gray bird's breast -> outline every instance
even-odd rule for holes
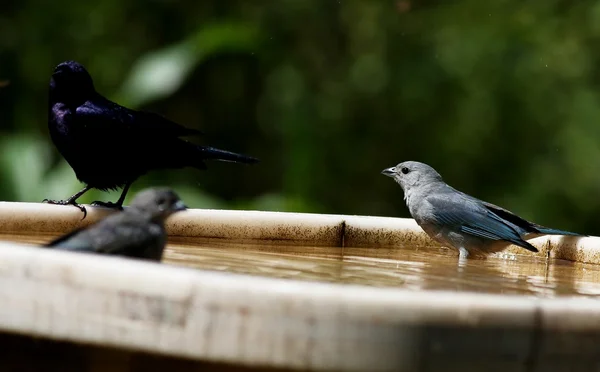
[[[162,257],[167,241],[166,234],[164,227],[157,224],[153,224],[148,227],[150,235],[154,237],[151,242],[146,246],[142,257],[151,260],[160,261]]]

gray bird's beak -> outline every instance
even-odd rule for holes
[[[187,206],[182,202],[184,201],[178,200],[173,206],[173,210],[176,211],[182,211],[187,209]]]
[[[382,174],[389,177],[394,177],[395,173],[395,168],[393,167],[388,168],[384,169],[381,173]]]

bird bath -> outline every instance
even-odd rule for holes
[[[82,224],[90,224],[108,211],[90,208],[87,219],[80,221],[81,212],[75,208],[31,203],[0,203],[0,288],[3,304],[0,308],[0,342],[12,355],[6,363],[53,366],[59,369],[88,370],[102,366],[114,370],[233,370],[258,368],[331,370],[398,371],[460,370],[543,371],[589,368],[598,362],[597,351],[600,335],[600,238],[541,237],[530,241],[541,251],[535,255],[515,246],[487,260],[472,260],[458,264],[457,253],[433,243],[411,219],[241,211],[191,210],[174,216],[166,223],[170,236],[163,265],[119,258],[55,251],[31,247]]]

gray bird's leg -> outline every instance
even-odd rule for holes
[[[458,272],[462,273],[467,266],[468,262],[468,259],[465,257],[459,257],[457,265],[458,268]]]
[[[44,199],[42,202],[44,203],[60,205],[72,205],[80,209],[84,214],[83,219],[87,216],[87,211],[85,207],[77,203],[76,204],[76,200],[92,188],[91,186],[87,186],[69,198],[65,200],[58,200]]]
[[[132,183],[133,182],[128,182],[124,187],[121,195],[117,201],[116,203],[110,202],[95,201],[91,204],[94,206],[100,206],[108,208],[112,208],[120,210],[124,209],[123,208],[122,206],[125,199],[127,193]]]

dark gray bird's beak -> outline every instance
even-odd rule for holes
[[[173,210],[176,211],[182,211],[187,209],[187,206],[180,200],[173,205]]]
[[[381,174],[385,175],[389,177],[394,177],[395,173],[395,168],[393,167],[389,167],[391,168],[387,168],[382,171]]]

